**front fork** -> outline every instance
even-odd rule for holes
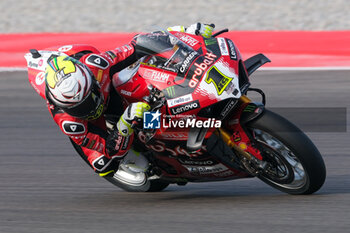
[[[245,95],[240,98],[239,102],[238,109],[235,110],[235,114],[228,120],[225,128],[221,128],[217,130],[216,134],[231,148],[235,151],[235,153],[246,170],[253,175],[257,175],[260,171],[266,169],[267,163],[263,161],[263,158],[260,151],[254,147],[254,142],[252,136],[247,130],[244,125],[248,122],[254,119],[260,115],[263,111],[265,105],[261,104],[254,103]]]

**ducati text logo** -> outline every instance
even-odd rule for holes
[[[161,112],[160,114],[158,110],[157,112],[144,112],[144,120],[143,124],[144,129],[159,129],[160,127],[160,120]]]

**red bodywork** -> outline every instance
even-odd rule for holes
[[[173,34],[193,49],[196,53],[193,59],[188,59],[186,66],[187,70],[179,78],[179,74],[170,70],[152,66],[148,62],[151,58],[144,59],[139,66],[138,70],[129,78],[127,82],[120,84],[120,78],[117,74],[113,79],[113,83],[117,90],[129,103],[139,101],[150,94],[148,86],[153,86],[160,90],[166,95],[167,101],[165,105],[160,108],[162,119],[166,116],[171,117],[175,120],[183,119],[182,115],[193,117],[204,120],[209,118],[199,117],[198,114],[202,109],[217,103],[222,99],[218,98],[230,86],[223,86],[227,84],[222,81],[218,82],[214,85],[209,75],[206,76],[209,70],[213,69],[214,64],[218,64],[222,67],[231,72],[234,77],[238,79],[239,69],[239,64],[242,59],[237,47],[233,47],[234,51],[225,51],[232,49],[233,43],[223,38],[215,38],[205,41],[203,37],[177,32],[171,33]],[[216,130],[215,128],[209,128],[205,135],[202,147],[198,150],[190,153],[186,148],[186,144],[190,128],[177,128],[165,127],[161,123],[161,128],[156,130],[152,139],[147,141],[144,132],[138,133],[138,139],[144,146],[147,150],[152,150],[157,160],[157,164],[162,170],[162,177],[172,179],[176,178],[194,181],[201,181],[223,179],[235,179],[250,176],[247,173],[227,165],[222,161],[208,152],[206,143]],[[240,125],[239,119],[242,112],[248,104],[241,104],[236,110],[223,120],[222,127],[232,134],[231,140],[241,147],[242,149],[254,154],[257,158],[261,159],[259,152],[250,146],[250,142],[248,137]],[[182,96],[186,96],[183,98],[189,98],[189,102],[198,101],[199,107],[178,115],[174,113],[174,109],[182,104],[171,103],[171,101]],[[216,87],[216,94],[200,85],[200,83],[211,85]],[[176,90],[174,95],[170,97],[167,95],[172,88]],[[159,57],[167,57],[172,56],[167,54],[155,54]],[[179,89],[180,94],[176,94]],[[169,104],[174,105],[169,108]]]
[[[149,85],[162,91],[166,95],[167,103],[159,109],[163,119],[165,115],[173,117],[174,121],[183,119],[183,115],[198,119],[207,120],[208,118],[197,116],[201,110],[228,98],[228,93],[240,87],[226,84],[234,82],[229,78],[238,79],[240,65],[242,59],[238,50],[231,41],[223,38],[214,38],[207,40],[200,36],[196,36],[178,32],[171,33],[196,52],[187,56],[181,66],[186,66],[182,76],[170,69],[157,68],[149,64],[147,58],[134,68],[135,72],[125,82],[121,76],[123,71],[114,75],[112,82],[117,91],[125,98],[127,104],[134,102],[142,101],[144,97],[150,95]],[[206,132],[202,146],[198,150],[189,152],[186,147],[190,128],[181,128],[167,127],[162,127],[156,131],[152,139],[147,141],[143,132],[139,133],[136,139],[144,145],[145,149],[154,151],[154,165],[160,168],[162,178],[180,182],[185,181],[200,181],[234,179],[251,176],[238,167],[234,168],[226,164],[217,157],[208,152],[208,141],[216,130],[215,128],[209,128]],[[240,116],[248,103],[241,103],[222,120],[222,127],[232,135],[230,140],[259,159],[261,159],[259,152],[250,145],[249,139],[240,124]],[[45,92],[44,75],[46,54],[41,51],[43,62],[37,61],[31,63],[31,55],[28,53],[28,71],[29,81],[35,90],[45,99]],[[45,51],[57,51],[70,55],[85,50],[99,53],[94,47],[85,45],[73,45],[65,51],[65,47],[53,47]],[[209,71],[222,72],[213,66],[220,67],[233,75],[232,77],[225,77],[220,80],[214,80],[208,75]],[[197,107],[183,113],[177,114],[178,107],[187,102],[196,102]],[[180,100],[184,96],[190,99],[186,102],[178,103],[174,100]],[[169,54],[157,54],[157,56],[169,57]]]

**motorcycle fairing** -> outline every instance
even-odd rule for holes
[[[179,120],[185,117],[193,117],[199,119],[207,119],[208,115],[198,113],[204,110],[215,109],[210,111],[211,117],[223,119],[231,112],[241,96],[239,78],[239,74],[246,71],[242,71],[242,62],[240,53],[234,46],[234,44],[223,38],[213,38],[206,40],[199,36],[190,36],[196,41],[191,45],[190,41],[183,45],[187,38],[183,38],[184,43],[170,34],[168,39],[163,35],[161,45],[156,52],[147,47],[148,37],[143,42],[147,41],[143,48],[151,55],[141,60],[138,71],[131,77],[123,77],[128,81],[117,87],[118,91],[127,90],[131,93],[124,96],[128,102],[138,101],[149,94],[148,89],[155,88],[161,91],[168,103],[159,109],[162,114],[167,113],[168,117]],[[239,170],[239,164],[235,170],[229,160],[226,166],[222,159],[216,164],[208,168],[203,167],[196,169],[196,165],[184,166],[179,159],[198,160],[202,161],[209,158],[213,160],[218,159],[209,153],[205,145],[214,137],[215,127],[207,130],[193,130],[186,128],[166,128],[162,127],[154,132],[150,140],[141,132],[138,138],[147,149],[152,151],[156,161],[164,161],[164,166],[158,165],[166,172],[165,176],[172,177],[184,177],[195,180],[210,179],[218,176],[223,177],[248,176],[248,174]],[[230,138],[244,150],[255,153],[254,149],[251,144],[243,129],[234,124],[240,138]],[[238,119],[243,109],[235,109]],[[214,143],[223,144],[219,137]],[[151,43],[153,48],[157,48],[155,41]],[[176,32],[176,36],[183,35]],[[202,169],[202,173],[198,171]],[[204,172],[210,170],[212,172]]]
[[[204,108],[217,102],[229,98],[239,98],[240,96],[238,77],[238,65],[237,61],[232,68],[232,61],[229,51],[223,56],[216,38],[206,47],[202,47],[196,51],[186,48],[188,56],[183,58],[183,60],[175,66],[173,66],[175,72],[163,70],[165,62],[168,65],[173,63],[174,55],[166,51],[171,58],[168,60],[163,60],[164,64],[156,63],[159,59],[157,56],[145,59],[140,65],[139,74],[142,78],[145,74],[158,71],[160,73],[154,76],[159,76],[163,75],[167,80],[162,82],[156,79],[148,79],[147,83],[157,88],[162,91],[168,101],[173,101],[179,98],[183,98],[186,96],[192,96],[191,99],[198,100],[200,108]],[[173,111],[179,106],[171,106],[168,110],[168,115],[176,115],[177,111]],[[202,37],[198,37],[199,44],[204,45],[205,43]],[[196,111],[187,111],[186,114],[193,114],[197,115],[198,107]],[[200,50],[204,50],[203,55],[198,56]],[[185,72],[181,72],[181,68],[183,68],[185,63]],[[225,43],[225,40],[221,40],[221,43]],[[155,67],[162,67],[159,70]],[[226,49],[230,48],[226,44]],[[179,53],[178,48],[175,53]],[[160,55],[161,59],[165,57]],[[191,59],[187,59],[189,55]],[[185,104],[185,102],[179,104]],[[195,55],[190,55],[195,53]],[[205,99],[205,101],[200,100]]]
[[[168,179],[180,177],[187,179],[190,181],[203,181],[232,179],[246,177],[250,175],[240,170],[239,163],[232,167],[232,159],[234,156],[232,152],[217,136],[213,135],[207,139],[204,144],[212,145],[208,148],[202,144],[202,149],[192,153],[189,153],[186,149],[186,145],[184,141],[160,140],[154,138],[148,143],[143,144],[149,149],[155,152],[155,162],[163,171],[162,178]],[[144,136],[142,132],[138,134],[138,139],[144,143]]]

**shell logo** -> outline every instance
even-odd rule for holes
[[[246,150],[247,148],[247,147],[246,143],[242,142],[241,143],[240,142],[238,146],[243,150]]]
[[[58,51],[62,52],[66,52],[72,49],[73,46],[71,45],[65,45],[67,46],[63,46],[58,49]]]
[[[40,85],[44,83],[45,79],[45,72],[39,72],[36,76],[35,81],[36,85]]]

